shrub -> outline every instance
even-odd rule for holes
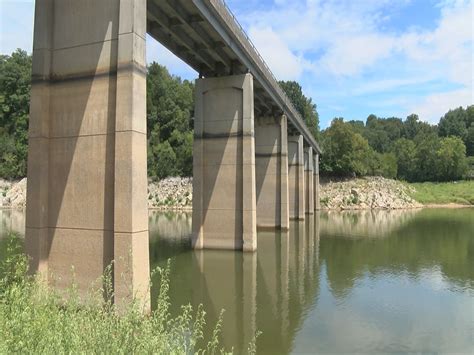
[[[211,339],[206,342],[203,333],[205,322],[205,313],[201,304],[196,310],[189,305],[183,306],[181,315],[175,318],[170,317],[168,291],[170,267],[156,270],[161,274],[161,286],[156,309],[151,315],[144,315],[135,301],[127,308],[119,313],[111,301],[113,296],[108,290],[107,285],[111,285],[109,276],[105,275],[103,280],[104,288],[96,295],[91,295],[90,299],[80,301],[73,286],[66,296],[60,296],[33,277],[27,275],[27,257],[19,252],[21,248],[19,239],[13,235],[8,242],[7,254],[0,268],[0,342],[0,353],[158,353],[169,354],[202,352],[207,353],[223,352],[219,344],[219,339],[222,322],[222,312]],[[108,293],[109,297],[94,297]],[[203,349],[198,349],[198,344],[204,343]],[[254,349],[255,345],[251,343],[249,349]]]

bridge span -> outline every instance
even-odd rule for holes
[[[193,160],[193,246],[197,249],[212,248],[251,251],[257,250],[257,227],[288,229],[290,218],[303,219],[319,207],[319,146],[253,44],[222,0],[36,0],[30,114],[26,229],[26,247],[31,259],[31,269],[59,287],[67,286],[71,279],[71,265],[75,270],[75,279],[80,289],[87,289],[113,259],[115,299],[119,302],[136,296],[148,303],[149,256],[148,251],[146,98],[146,32],[200,73],[196,82]]]

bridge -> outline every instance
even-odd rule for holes
[[[288,229],[290,218],[302,220],[319,208],[319,146],[258,52],[224,2],[219,0],[36,0],[30,114],[26,227],[26,248],[31,258],[30,269],[60,288],[70,284],[70,270],[73,265],[79,289],[86,289],[101,275],[108,264],[114,259],[114,289],[116,302],[126,301],[135,296],[148,302],[149,263],[148,248],[146,98],[146,32],[160,42],[199,73],[196,81],[193,159],[193,247],[197,249],[226,249],[252,252],[257,249],[257,227]]]

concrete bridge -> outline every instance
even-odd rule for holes
[[[321,150],[301,118],[236,20],[222,0],[36,0],[29,140],[26,246],[31,259],[31,269],[59,287],[69,285],[72,265],[79,289],[85,289],[103,273],[105,267],[114,259],[114,280],[116,301],[126,300],[133,296],[148,300],[149,259],[148,254],[146,94],[145,35],[149,33],[197,71],[200,77],[196,82],[193,164],[193,246],[197,249],[211,248],[251,251],[257,250],[257,227],[288,229],[290,218],[302,219],[319,207],[318,158]],[[298,133],[288,138],[288,130]]]

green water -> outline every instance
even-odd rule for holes
[[[175,311],[183,304],[204,304],[210,325],[216,321],[221,310],[225,308],[222,341],[229,348],[233,346],[236,353],[245,351],[256,330],[263,332],[257,340],[258,354],[303,353],[404,352],[473,353],[474,346],[474,209],[361,212],[339,212],[321,213],[302,222],[293,222],[289,232],[258,232],[258,253],[251,254],[217,251],[194,251],[190,249],[191,215],[150,213],[150,254],[152,266],[163,266],[170,257],[172,261],[170,297]],[[10,228],[22,231],[21,216],[0,210],[0,237]]]

